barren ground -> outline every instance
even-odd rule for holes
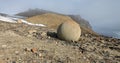
[[[91,34],[83,34],[80,39],[79,41],[75,42],[69,42],[61,40],[58,39],[56,35],[56,30],[43,27],[31,26],[24,24],[14,24],[2,22],[0,22],[0,63],[120,63],[120,39],[111,38],[107,37],[99,36],[94,36]]]

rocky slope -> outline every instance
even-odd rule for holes
[[[66,21],[75,21],[73,20],[75,18],[73,16],[73,19],[71,17],[65,15],[50,13],[46,13],[44,14],[35,16],[27,18],[26,20],[32,23],[40,23],[45,25],[49,27],[50,28],[57,29],[58,26],[62,23]],[[92,29],[89,23],[86,21],[82,19],[80,20],[76,19],[76,21],[80,24],[82,31],[83,34],[88,33],[92,34],[97,35]]]
[[[78,42],[73,42],[63,41],[57,38],[56,34],[56,30],[54,29],[49,28],[45,27],[32,26],[25,24],[15,23],[11,23],[1,22],[0,20],[0,62],[3,63],[119,63],[120,61],[120,39],[111,38],[102,36],[95,36],[91,34],[83,34]]]
[[[77,19],[78,21],[80,20],[81,22],[81,19],[79,19],[73,16],[69,16],[58,14],[50,13],[46,13],[44,14],[43,14],[27,18],[28,21],[29,19],[29,22],[35,23],[39,24],[38,23],[42,24],[43,23],[47,25],[47,27],[43,27],[30,25],[23,23],[9,23],[0,21],[0,63],[119,63],[120,61],[120,39],[112,38],[99,35],[98,35],[93,31],[92,31],[91,27],[87,27],[86,24],[85,26],[80,23],[82,26],[81,25],[82,30],[82,34],[79,40],[75,42],[59,40],[56,34],[56,25],[60,25],[57,23],[62,23],[59,21],[64,21],[68,20],[69,21]],[[83,24],[88,23],[83,21],[85,23]],[[54,24],[55,26],[51,25]]]

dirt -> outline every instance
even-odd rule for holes
[[[0,63],[120,63],[120,39],[113,38],[109,37],[101,36],[97,36],[90,34],[82,34],[82,35],[79,41],[73,42],[72,41],[70,42],[58,39],[56,35],[56,31],[57,30],[43,27],[32,26],[24,24],[19,24],[17,23],[15,24],[3,22],[0,22]]]
[[[27,21],[32,23],[36,24],[40,23],[38,24],[43,24],[47,26],[48,27],[56,29],[60,24],[66,21],[74,21],[68,16],[58,14],[50,13],[45,13],[45,14],[33,16],[33,17],[26,18]]]

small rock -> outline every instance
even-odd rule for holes
[[[2,48],[6,48],[8,46],[6,45],[2,45]]]
[[[27,48],[25,48],[25,51],[31,51],[31,49]]]
[[[48,40],[49,39],[52,37],[48,36]]]
[[[88,37],[88,34],[85,34],[86,37]]]
[[[42,31],[41,36],[43,36],[43,37],[47,35],[44,31],[43,33]]]
[[[12,61],[12,63],[16,63],[16,61]]]
[[[58,42],[55,42],[55,44],[58,44]]]
[[[23,60],[19,58],[19,61]]]
[[[42,60],[43,58],[43,57],[42,53],[39,53],[39,56]]]
[[[83,57],[83,59],[88,59],[85,57]]]
[[[97,41],[101,41],[101,40],[98,36],[96,39]]]
[[[26,55],[28,53],[25,52],[22,54]]]
[[[38,31],[35,30],[29,30],[28,33],[30,34],[32,34]]]
[[[17,23],[23,23],[21,19],[19,19],[18,18]]]
[[[29,35],[28,33],[27,37],[32,37],[34,35]]]
[[[30,50],[34,53],[37,53],[37,48],[33,48]]]
[[[111,42],[111,39],[106,39],[106,41]]]
[[[15,51],[15,54],[19,54],[19,51]]]
[[[100,41],[103,43],[106,41],[102,40]]]
[[[113,42],[117,42],[117,40],[115,39],[110,40]]]
[[[39,54],[40,58],[42,55],[40,52]]]

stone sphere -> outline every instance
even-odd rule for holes
[[[77,22],[71,21],[65,21],[67,22],[62,22],[64,23],[60,24],[57,30],[57,34],[58,38],[63,40],[70,41],[78,41],[80,37],[81,33],[81,29],[79,25],[80,24],[75,23]]]

